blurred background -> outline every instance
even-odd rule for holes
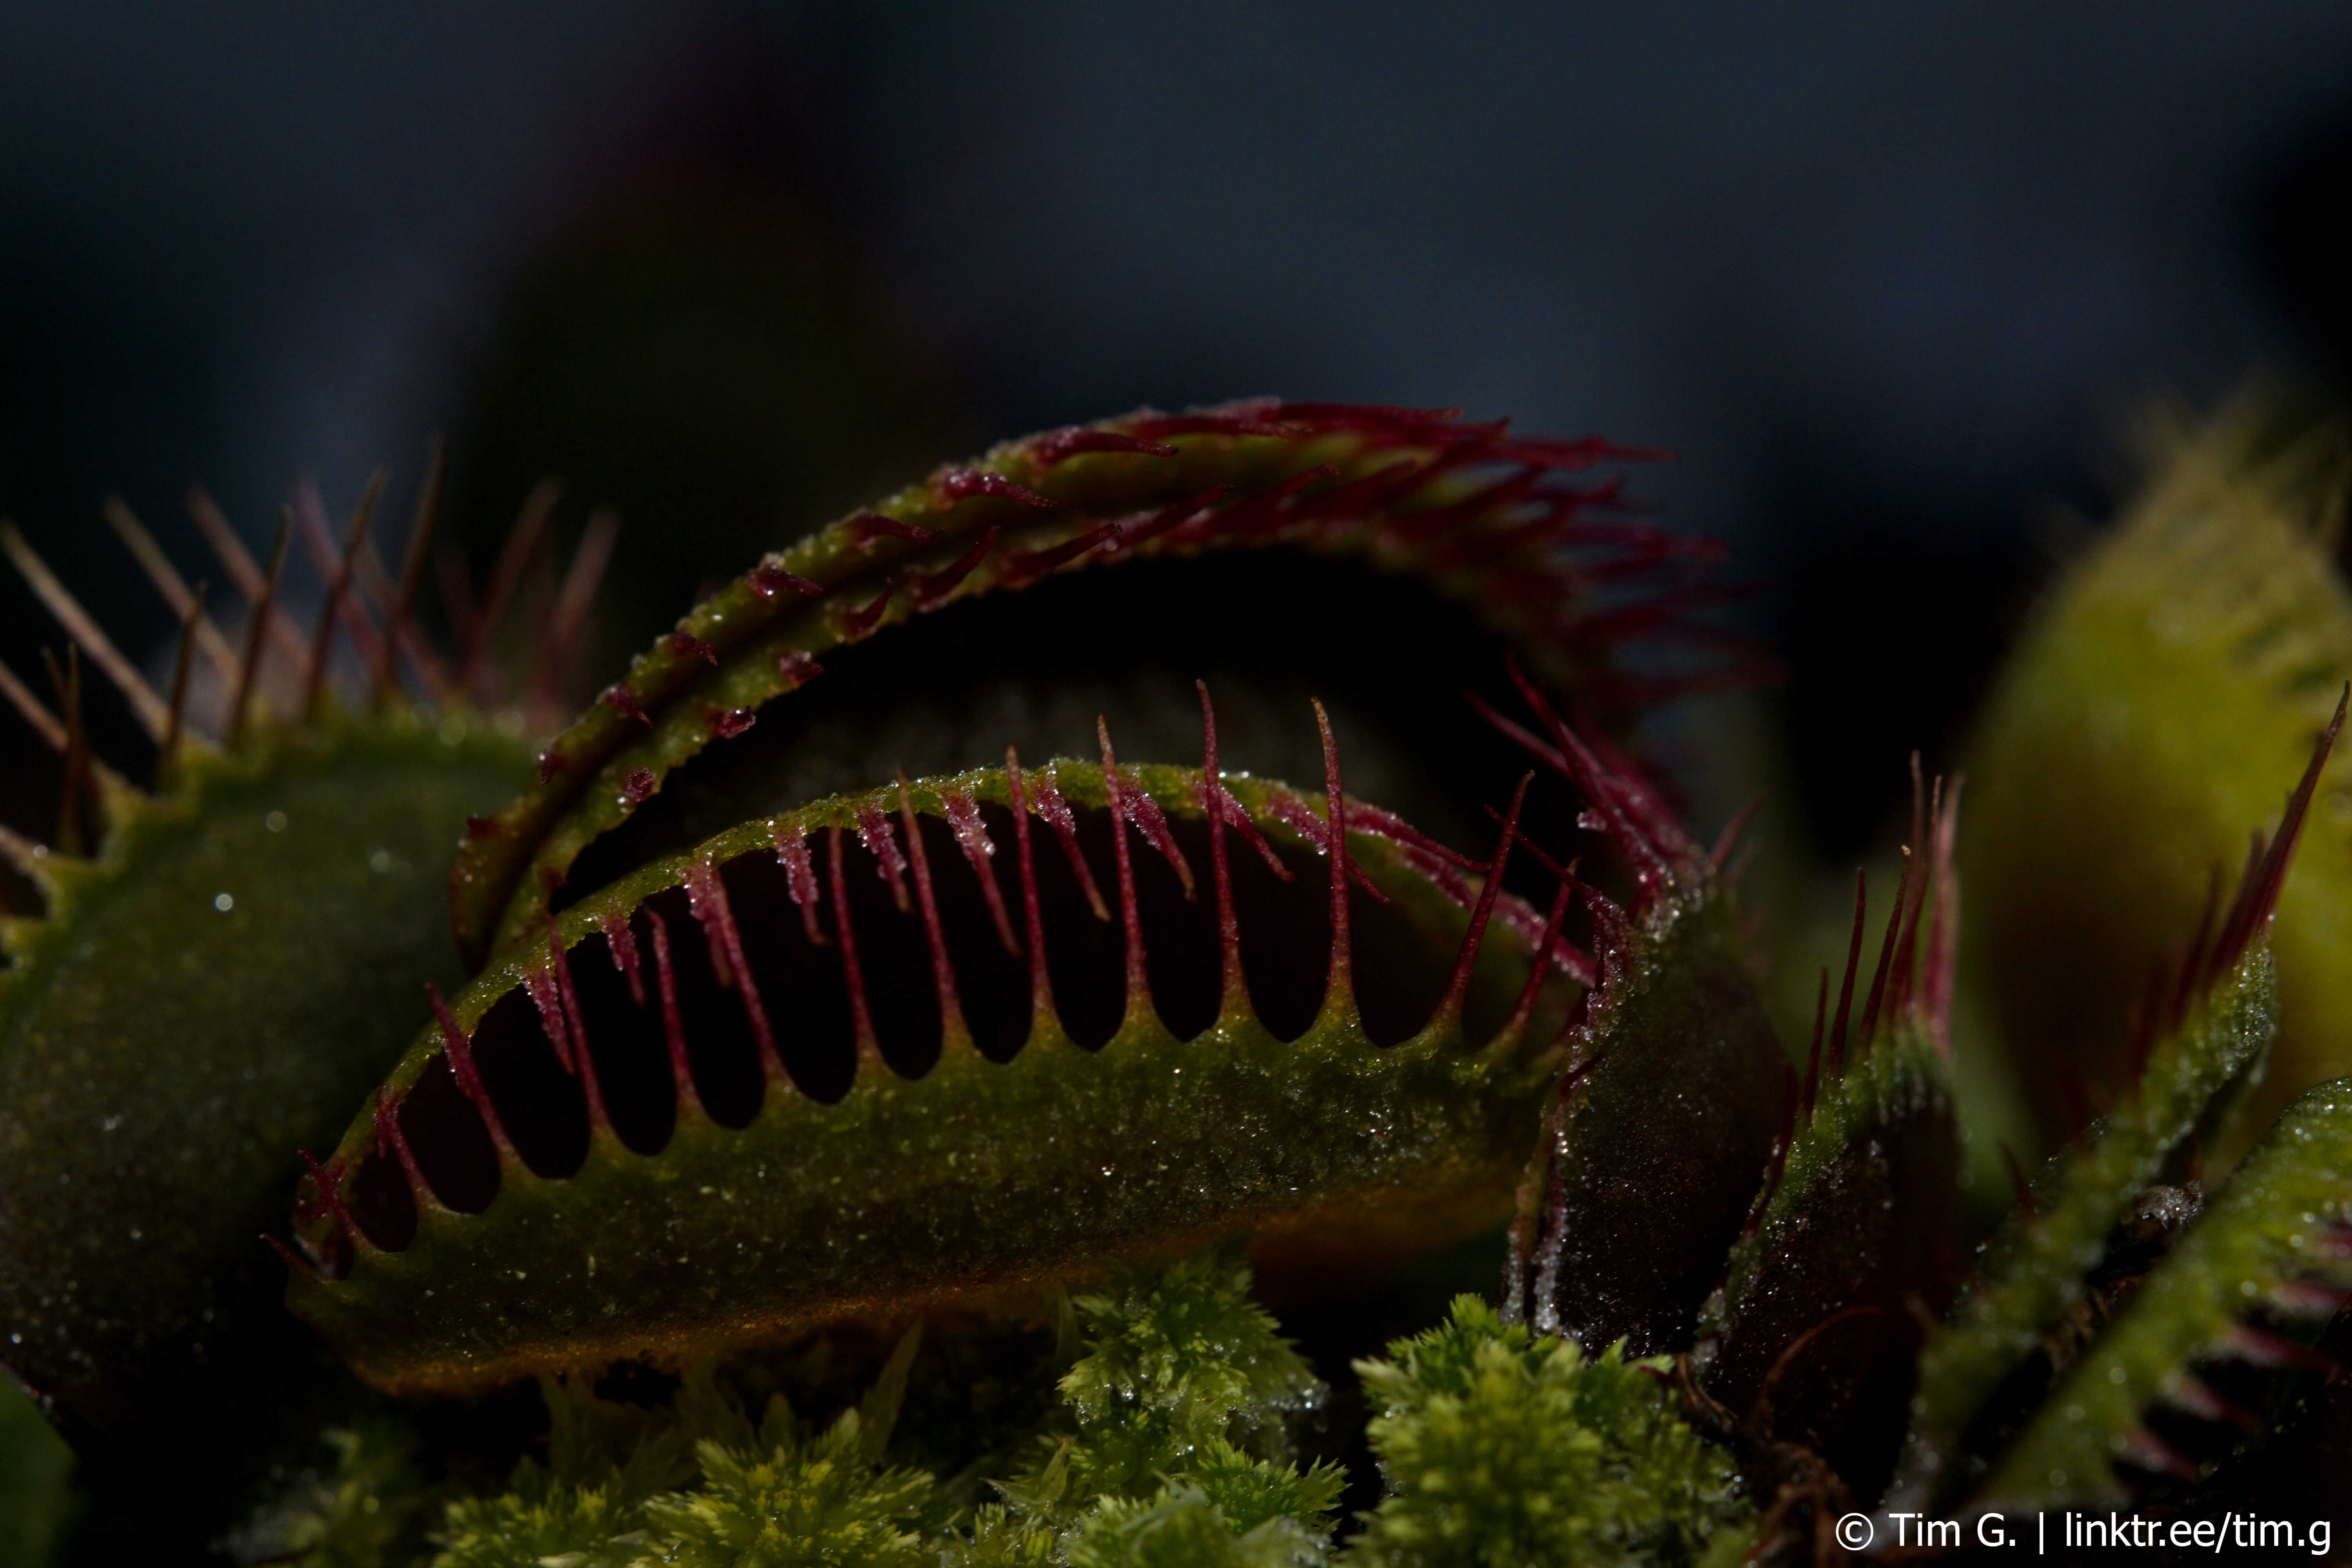
[[[389,531],[404,529],[429,431],[453,443],[450,531],[479,583],[531,483],[559,474],[564,548],[600,505],[624,519],[598,659],[611,668],[715,576],[861,498],[994,437],[1123,409],[1252,394],[1455,405],[1547,434],[1601,433],[1679,452],[1638,482],[1673,523],[1730,540],[1739,574],[1768,585],[1752,613],[1794,677],[1781,690],[1794,805],[1823,850],[1858,849],[1882,826],[1911,744],[1946,745],[2048,560],[2110,497],[2117,420],[2152,391],[2210,399],[2256,367],[2323,380],[2343,373],[2352,307],[2352,8],[2315,0],[2237,5],[1399,5],[982,6],[590,0],[557,5],[173,6],[99,1],[0,13],[0,500],[137,658],[169,668],[171,621],[100,518],[101,497],[123,496],[187,574],[229,592],[181,510],[184,486],[200,480],[258,552],[299,478],[344,511],[375,466],[392,468]],[[0,585],[0,659],[30,675],[58,632],[13,578]],[[127,720],[97,702],[101,749],[136,755]]]

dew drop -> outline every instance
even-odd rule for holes
[[[289,820],[284,811],[273,810],[265,815],[265,826],[270,833],[281,833],[286,830]]]
[[[224,913],[231,911],[235,905],[235,900],[232,894],[225,890],[214,896],[213,905],[215,910]]]
[[[394,868],[394,858],[388,849],[377,848],[369,858],[369,866],[372,870],[380,875],[388,873]]]

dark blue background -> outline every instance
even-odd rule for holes
[[[1844,759],[1952,722],[2038,569],[2037,508],[2098,508],[2114,420],[2152,390],[2212,397],[2255,366],[2329,373],[2344,323],[2352,112],[2352,7],[2337,4],[1643,5],[701,5],[583,0],[560,5],[20,5],[0,14],[0,503],[58,556],[98,558],[96,498],[114,489],[158,521],[198,476],[257,533],[299,467],[344,499],[379,461],[413,467],[425,430],[466,424],[516,302],[584,219],[667,182],[764,186],[822,226],[966,437],[1245,393],[1454,405],[1548,433],[1599,432],[1676,448],[1682,461],[1643,480],[1675,521],[1733,540],[1743,569],[1780,586],[1762,624],[1799,670],[1791,715],[1817,815],[1836,821]],[[111,575],[89,595],[142,653],[165,633],[142,588]],[[0,656],[20,669],[50,632],[13,584],[0,593]],[[1874,731],[1866,716],[1911,691],[1927,718]]]

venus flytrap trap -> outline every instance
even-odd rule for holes
[[[2038,608],[1990,698],[1974,744],[1978,790],[1968,868],[1984,918],[1973,926],[1987,997],[2046,1131],[2063,1136],[2070,1095],[2112,1101],[2129,1085],[2148,970],[2191,931],[2224,868],[2240,862],[2248,827],[2272,807],[2277,781],[2301,763],[2352,668],[2352,600],[2342,570],[2342,514],[2352,453],[2342,419],[2296,416],[2273,396],[2247,395],[2200,426],[2177,415],[2152,428],[2153,475],[2108,531],[2065,569]],[[2233,1158],[2305,1086],[2352,1071],[2352,968],[2343,959],[2352,912],[2352,821],[2344,804],[2352,756],[2338,753],[2317,795],[2314,846],[2282,888],[2275,957],[2282,1013],[2272,1069],[2223,1157]],[[2079,1078],[2079,1091],[2051,1074],[2062,1063]]]
[[[254,605],[241,655],[160,574],[226,700],[215,758],[111,650],[36,560],[26,568],[81,645],[158,723],[168,776],[146,799],[87,756],[75,709],[6,691],[67,759],[58,847],[8,840],[47,898],[0,984],[0,1158],[34,1180],[0,1197],[11,1366],[81,1440],[89,1484],[121,1495],[125,1432],[184,1417],[189,1321],[233,1300],[240,1358],[206,1374],[255,1414],[184,1486],[179,1546],[325,1564],[1416,1564],[1832,1561],[1840,1513],[2118,1497],[2195,1508],[2263,1464],[2320,1474],[2333,1404],[2293,1377],[2342,1282],[2341,1085],[2304,1100],[2199,1217],[2198,1157],[2232,1140],[2293,991],[2295,843],[2331,823],[2330,729],[2231,900],[2140,944],[2172,952],[2101,1107],[1969,1273],[1951,1065],[1962,858],[1992,866],[1951,784],[1917,788],[1906,868],[1866,963],[1866,900],[1806,1052],[1787,1049],[1758,1002],[1722,843],[1702,848],[1620,742],[1644,702],[1754,673],[1689,615],[1717,595],[1711,549],[1625,519],[1594,465],[1641,455],[1410,410],[1261,401],[1170,416],[1148,412],[1009,443],[773,553],[696,608],[536,755],[473,704],[498,679],[425,646],[393,581],[363,547],[374,489],[341,547],[306,500],[328,605],[307,636],[270,607],[278,570],[226,562]],[[1503,1226],[1503,1292],[1359,1365],[1385,1498],[1342,1519],[1340,1467],[1300,1461],[1299,1429],[1338,1409],[1266,1309],[1352,1295],[1402,1261]],[[265,1259],[225,1192],[292,1191],[285,1301],[318,1337],[214,1282]],[[447,900],[467,974],[437,970],[419,900],[379,918],[367,898],[416,883],[463,826]],[[2326,660],[2284,601],[2226,653],[2305,693]],[[2012,700],[1979,762],[2005,835],[2030,844]],[[136,1268],[109,1228],[146,1227],[159,1193],[207,1216],[169,1220],[178,1273]],[[2004,952],[2032,925],[2008,869],[1971,923]],[[591,535],[542,641],[568,642],[610,531]],[[2062,607],[2012,687],[2069,687]],[[501,603],[546,535],[542,490],[492,580]],[[332,698],[339,626],[373,673],[367,700]],[[2233,517],[2232,470],[2159,492]],[[91,863],[61,853],[89,806],[107,829]],[[381,703],[396,660],[438,706]],[[224,1073],[279,1116],[257,1143]],[[2230,1357],[2274,1367],[2244,1409]],[[50,1205],[40,1180],[101,1194]],[[273,641],[291,678],[256,679]]]

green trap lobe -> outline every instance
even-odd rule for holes
[[[265,733],[227,754],[189,753],[172,789],[150,800],[119,790],[109,800],[113,827],[97,861],[47,860],[47,916],[9,929],[11,968],[0,973],[0,1319],[9,1331],[0,1357],[78,1436],[125,1437],[198,1391],[234,1387],[248,1360],[283,1350],[277,1264],[259,1242],[299,1170],[297,1145],[322,1145],[359,1096],[399,1055],[417,977],[451,970],[437,871],[467,817],[516,787],[526,759],[494,738],[446,742],[425,723],[363,724],[331,719],[311,731]]]
[[[452,1070],[443,1031],[429,1030],[390,1080],[390,1124],[362,1116],[327,1167],[348,1222],[306,1184],[299,1227],[328,1277],[296,1276],[289,1300],[365,1379],[391,1388],[457,1390],[635,1355],[661,1362],[846,1316],[887,1317],[934,1303],[1015,1300],[1041,1282],[1250,1233],[1270,1290],[1327,1290],[1501,1217],[1545,1082],[1528,1059],[1558,1026],[1570,983],[1545,986],[1533,1022],[1515,1006],[1528,979],[1533,912],[1507,895],[1471,947],[1479,884],[1349,803],[1348,853],[1333,875],[1320,797],[1233,774],[1222,854],[1213,853],[1199,770],[1066,763],[1017,774],[1026,807],[1015,833],[1009,771],[919,782],[745,824],[685,855],[653,863],[554,920],[564,964],[515,948],[451,1003],[457,1046],[513,1155],[499,1152]],[[1042,964],[1005,950],[981,879],[996,879],[1016,931],[1043,935]],[[1345,877],[1353,974],[1333,962],[1328,887]],[[623,946],[636,951],[644,1007],[632,998]],[[998,849],[964,851],[960,816]],[[1097,919],[1085,880],[1118,913]]]
[[[1001,445],[970,468],[950,469],[780,552],[696,608],[546,751],[541,782],[467,843],[452,872],[451,904],[462,950],[475,965],[533,931],[576,861],[678,767],[740,731],[741,718],[818,677],[824,655],[950,603],[1133,560],[1286,547],[1417,576],[1596,708],[1622,713],[1629,695],[1608,671],[1624,627],[1610,616],[1580,613],[1593,597],[1584,567],[1605,564],[1613,592],[1688,576],[1693,546],[1651,529],[1591,522],[1582,510],[1596,497],[1555,480],[1622,454],[1600,443],[1517,442],[1498,426],[1464,426],[1428,413],[1258,405],[1171,417],[1149,413]]]

